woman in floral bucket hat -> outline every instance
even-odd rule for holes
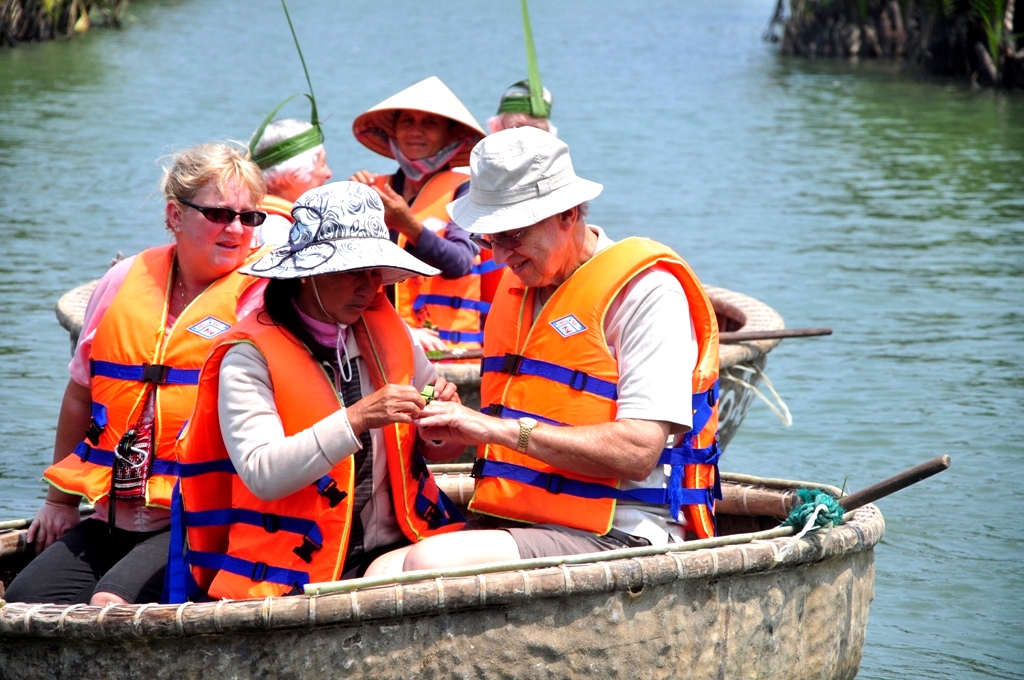
[[[211,352],[202,371],[197,408],[181,447],[181,494],[188,549],[184,559],[193,582],[179,581],[172,602],[204,595],[215,598],[259,597],[300,592],[306,583],[361,575],[373,558],[393,548],[461,527],[461,516],[437,488],[424,461],[455,459],[464,447],[421,442],[413,422],[429,399],[459,402],[454,384],[439,378],[382,291],[382,286],[420,275],[437,273],[389,240],[381,199],[369,186],[341,181],[308,191],[297,200],[289,242],[241,271],[268,279],[264,309],[236,327]]]

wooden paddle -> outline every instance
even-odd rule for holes
[[[951,464],[951,456],[943,455],[912,468],[904,471],[873,485],[839,499],[839,504],[847,511],[853,510],[892,494],[909,486],[949,468]]]
[[[720,344],[734,344],[757,340],[814,337],[832,335],[832,328],[822,327],[808,328],[750,331],[720,332],[719,337]],[[477,360],[483,357],[482,350],[474,349],[460,352],[434,351],[425,353],[430,361],[468,360]]]

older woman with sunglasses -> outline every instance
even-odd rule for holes
[[[188,583],[172,584],[171,602],[202,596],[236,599],[298,593],[306,583],[361,575],[375,556],[461,526],[461,518],[434,483],[424,459],[444,460],[459,456],[465,447],[421,441],[413,422],[430,399],[459,403],[455,385],[438,377],[380,287],[436,271],[389,241],[381,199],[372,189],[354,182],[338,182],[308,191],[296,201],[290,242],[241,271],[268,279],[264,310],[247,318],[219,340],[202,369],[196,410],[180,448],[182,519],[189,541],[185,558],[198,589],[190,592]],[[429,398],[420,392],[435,382]]]
[[[174,242],[146,250],[113,266],[99,283],[87,307],[83,328],[73,359],[57,425],[53,464],[43,475],[51,487],[27,534],[39,555],[12,583],[5,597],[8,601],[94,604],[159,602],[168,548],[171,493],[176,481],[176,440],[194,406],[200,366],[214,339],[260,302],[262,285],[236,272],[249,258],[253,231],[267,216],[255,209],[266,191],[262,174],[244,151],[225,143],[195,146],[175,155],[163,178],[166,224]],[[82,498],[95,505],[95,515],[80,522],[79,505]]]

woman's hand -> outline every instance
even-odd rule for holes
[[[409,385],[401,385],[389,384],[362,399],[352,406],[347,408],[349,422],[353,432],[357,435],[367,430],[377,428],[396,423],[412,423],[426,405],[426,401],[416,388]]]
[[[357,182],[368,185],[372,185],[380,175],[377,173],[372,173],[367,170],[360,170],[353,174],[349,179],[349,181]]]
[[[36,555],[40,553],[74,527],[81,521],[79,508],[77,502],[73,505],[65,503],[46,500],[45,504],[40,508],[32,522],[27,533],[27,542],[34,543]]]
[[[389,185],[385,184],[384,186],[373,186],[374,190],[378,193],[383,203],[385,211],[385,222],[388,228],[402,233],[415,246],[424,228],[422,224],[413,214],[407,201]]]
[[[461,404],[461,400],[457,391],[457,385],[453,382],[448,381],[439,375],[434,382],[433,401],[447,402]]]
[[[443,340],[441,340],[437,332],[431,329],[423,328],[410,328],[414,342],[419,345],[424,352],[441,351],[447,351],[447,346]]]

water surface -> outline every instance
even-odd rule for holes
[[[723,469],[823,481],[856,489],[944,452],[954,456],[951,471],[880,503],[887,522],[886,538],[876,551],[877,582],[860,678],[951,678],[1024,677],[1024,573],[1021,541],[1024,393],[1024,97],[921,77],[879,64],[784,60],[759,40],[774,1],[616,3],[533,3],[534,27],[545,84],[555,93],[554,119],[581,175],[606,185],[591,215],[615,237],[644,234],[672,245],[708,283],[747,292],[780,310],[790,327],[831,325],[833,338],[785,341],[770,357],[769,374],[794,413],[795,425],[785,430],[765,407],[756,404],[723,461]],[[55,420],[67,375],[68,344],[52,313],[61,292],[103,273],[111,256],[166,242],[158,197],[159,156],[214,137],[246,139],[273,105],[305,85],[279,7],[271,0],[139,0],[122,31],[96,30],[74,41],[25,46],[0,52],[0,392],[5,417],[0,422],[0,517],[30,516],[44,495],[38,477],[50,458]],[[360,168],[387,171],[392,165],[352,140],[350,121],[369,106],[428,75],[440,75],[483,124],[504,87],[526,75],[516,2],[345,2],[306,0],[294,7],[325,123],[330,163],[339,179]]]

